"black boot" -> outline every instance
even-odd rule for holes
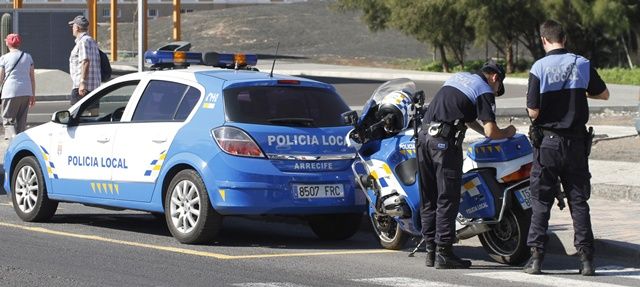
[[[435,244],[431,243],[432,244],[426,243],[426,266],[428,267],[432,267],[434,266],[435,256]]]
[[[544,253],[541,249],[533,247],[531,249],[531,256],[527,263],[525,265],[523,269],[524,272],[530,274],[541,274],[541,266],[544,259]]]
[[[580,271],[581,275],[586,276],[594,276],[595,274],[595,267],[593,263],[593,254],[589,252],[582,252],[581,250],[580,255],[581,266]]]
[[[435,269],[468,269],[471,265],[471,261],[461,259],[454,254],[452,250],[452,245],[448,245],[444,246],[438,246],[436,250],[435,257]]]

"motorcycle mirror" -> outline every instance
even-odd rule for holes
[[[424,91],[420,90],[420,91],[415,92],[413,100],[416,105],[422,106],[424,103],[425,98],[425,94]]]
[[[342,113],[341,116],[343,120],[344,123],[350,125],[354,125],[356,124],[358,119],[358,115],[356,111],[347,111],[349,112]]]

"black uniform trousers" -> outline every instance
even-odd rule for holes
[[[545,134],[540,147],[534,149],[534,157],[531,176],[532,214],[527,246],[543,249],[548,239],[547,232],[551,209],[553,206],[559,178],[567,197],[574,228],[574,245],[578,251],[592,254],[594,250],[594,240],[590,218],[590,210],[587,202],[591,192],[589,167],[585,144],[586,138],[582,136],[574,137]]]
[[[443,246],[451,245],[456,241],[455,228],[455,220],[459,210],[462,170],[462,151],[460,147],[454,145],[452,140],[429,136],[424,128],[419,134],[416,148],[419,168],[419,180],[421,196],[421,215],[422,233],[427,244],[435,244]]]

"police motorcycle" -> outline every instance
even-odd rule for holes
[[[352,170],[358,184],[368,200],[368,214],[378,240],[385,249],[401,250],[409,238],[421,238],[420,195],[417,172],[419,168],[416,157],[415,143],[423,110],[424,92],[416,91],[415,83],[408,79],[395,79],[378,86],[364,106],[360,116],[354,110],[343,114],[343,121],[355,127],[348,133],[349,145],[357,149],[357,157],[352,165]],[[482,139],[470,144],[466,153],[463,171],[460,206],[456,224],[457,240],[463,240],[478,235],[483,247],[495,261],[517,266],[529,257],[529,250],[525,244],[530,222],[530,210],[529,176],[532,160],[532,147],[525,135],[517,134],[511,138],[500,140]],[[409,256],[419,250],[422,240]]]

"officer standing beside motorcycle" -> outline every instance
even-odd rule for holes
[[[517,130],[511,125],[503,129],[498,128],[495,119],[495,97],[504,94],[503,81],[505,77],[504,69],[499,65],[490,60],[476,73],[461,72],[455,74],[445,82],[443,86],[436,94],[425,113],[416,148],[420,174],[421,208],[422,233],[427,245],[427,254],[426,265],[430,267],[434,266],[438,269],[470,268],[471,264],[470,260],[462,260],[453,253],[452,246],[456,240],[455,222],[459,207],[463,165],[462,144],[467,126],[492,139],[512,137]],[[477,120],[482,121],[482,126]]]
[[[568,200],[575,233],[574,244],[580,255],[581,265],[580,271],[582,275],[589,276],[596,274],[593,264],[594,240],[590,219],[588,200],[590,196],[590,175],[588,165],[588,157],[594,130],[587,131],[586,126],[589,116],[587,98],[607,100],[610,95],[605,84],[587,59],[568,52],[564,46],[566,40],[564,30],[558,22],[549,20],[540,25],[541,39],[546,56],[535,62],[530,71],[527,99],[527,109],[532,122],[530,137],[535,150],[531,175],[532,215],[527,244],[531,249],[532,255],[524,268],[524,273],[539,274],[544,256],[548,223],[559,177]]]

